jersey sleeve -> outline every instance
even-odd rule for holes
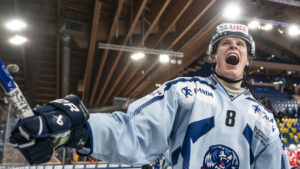
[[[264,169],[268,168],[277,169],[290,169],[289,163],[286,150],[283,142],[280,138],[279,136],[274,135],[271,139],[270,144],[265,147],[256,158],[254,164],[254,169]]]
[[[177,98],[178,100],[175,87],[173,87],[171,82],[165,84],[150,94],[130,104],[130,105],[126,114],[122,112],[115,112],[111,114],[103,113],[99,113],[91,114],[88,122],[92,134],[91,138],[92,142],[91,148],[93,156],[101,160],[111,163],[136,164],[148,164],[156,159],[168,149],[168,140],[173,124],[178,105]]]

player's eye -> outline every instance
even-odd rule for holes
[[[230,44],[230,42],[228,41],[223,41],[221,44],[223,45]]]
[[[240,46],[245,46],[245,43],[241,42],[237,42],[237,45]]]

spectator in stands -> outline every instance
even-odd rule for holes
[[[270,97],[266,97],[265,100],[265,106],[272,112],[274,112],[274,109],[273,108],[271,99],[268,98]]]
[[[291,108],[291,117],[293,118],[297,118],[298,117],[297,113],[297,109],[295,108]]]
[[[285,89],[285,84],[280,84],[279,89],[282,95],[283,93],[284,95]]]
[[[294,94],[295,94],[295,88],[292,82],[293,81],[288,81],[287,85],[286,86],[286,90],[289,95],[289,98],[292,99]]]
[[[284,122],[282,120],[283,116],[284,118],[284,114],[280,109],[278,113],[277,112],[277,116],[276,119],[277,117],[280,121],[280,123]]]

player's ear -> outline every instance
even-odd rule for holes
[[[210,57],[210,62],[212,63],[216,63],[216,54],[211,54]]]
[[[250,56],[248,56],[247,61],[245,65],[246,66],[248,66],[249,68],[250,62]]]

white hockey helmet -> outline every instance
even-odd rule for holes
[[[216,27],[216,29],[214,32],[209,45],[208,54],[210,54],[211,55],[216,53],[217,47],[218,42],[222,39],[228,37],[237,37],[242,39],[246,42],[248,50],[248,55],[249,55],[251,60],[255,58],[255,43],[250,33],[249,33],[247,25],[240,24],[236,23],[222,23]]]

